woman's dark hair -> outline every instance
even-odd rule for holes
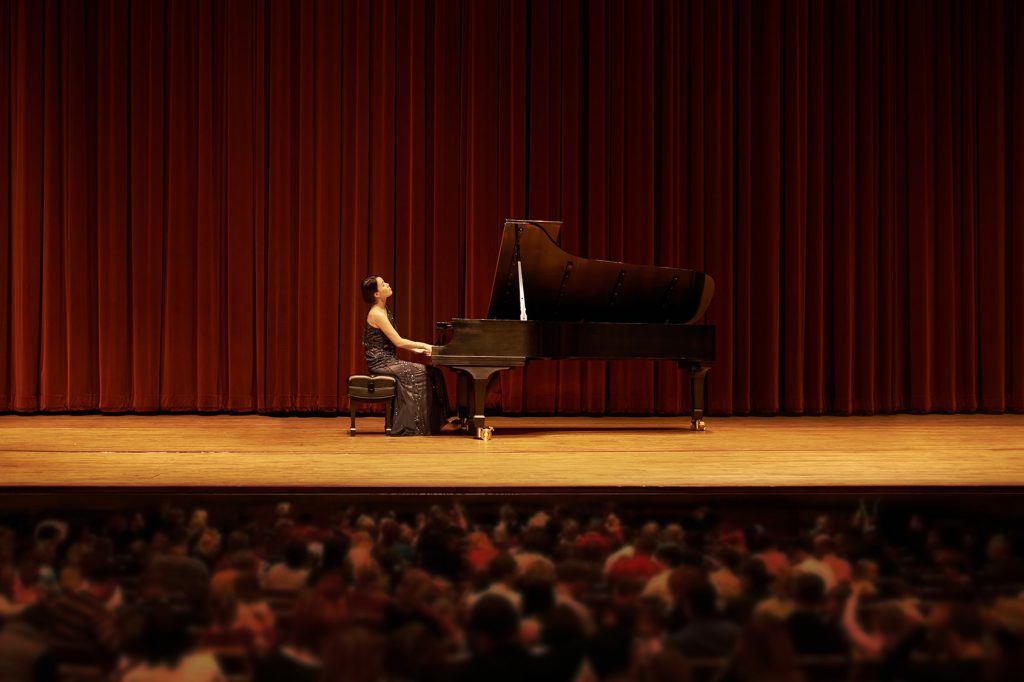
[[[378,290],[377,275],[372,275],[363,279],[360,286],[363,300],[366,304],[374,304],[374,295]]]
[[[299,540],[293,540],[288,543],[285,552],[285,562],[288,567],[293,570],[304,568],[308,559],[308,549],[306,544]]]
[[[143,658],[151,665],[159,665],[176,666],[191,646],[186,623],[183,617],[173,612],[169,607],[159,606],[147,615],[143,628]]]

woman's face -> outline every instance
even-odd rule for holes
[[[388,282],[384,281],[382,277],[377,277],[377,291],[380,295],[381,299],[387,299],[393,294],[393,290]]]

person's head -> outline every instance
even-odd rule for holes
[[[799,670],[794,649],[785,626],[776,617],[765,614],[756,614],[746,623],[740,633],[734,653],[737,671],[741,679],[793,679]]]
[[[1010,558],[1012,554],[1012,547],[1009,538],[1004,534],[1000,533],[992,536],[989,540],[986,547],[986,554],[988,559],[992,561],[1004,561]]]
[[[814,553],[818,558],[821,558],[829,555],[835,552],[835,543],[830,535],[822,533],[816,536],[813,541]]]
[[[566,605],[559,605],[548,611],[543,620],[542,636],[545,644],[549,647],[555,648],[583,643],[585,638],[584,630],[578,614],[570,607]]]
[[[647,639],[661,637],[665,631],[668,616],[667,609],[663,601],[656,596],[643,597],[637,601],[634,624],[634,631],[636,636]]]
[[[175,667],[191,646],[185,617],[162,605],[148,612],[143,626],[142,639],[143,658],[151,665],[164,665],[170,667]]]
[[[436,591],[430,574],[418,568],[410,568],[404,572],[396,587],[394,597],[395,607],[402,612],[410,613],[425,605],[436,596]]]
[[[651,531],[645,530],[640,533],[636,538],[634,542],[634,549],[637,555],[653,555],[657,547],[657,529]]]
[[[117,589],[116,570],[112,560],[104,554],[95,552],[83,556],[81,567],[83,578],[87,581],[89,590],[101,601],[107,601]]]
[[[685,592],[686,606],[690,616],[695,619],[713,618],[717,613],[716,605],[717,595],[713,586],[708,581],[702,581],[694,584]]]
[[[215,594],[210,601],[210,613],[213,623],[219,627],[226,629],[231,627],[235,621],[238,611],[238,599],[232,594]]]
[[[378,275],[371,275],[363,279],[360,286],[362,297],[365,303],[372,305],[391,296],[393,292],[390,284]]]
[[[476,601],[471,609],[466,627],[473,650],[481,653],[490,651],[497,647],[514,641],[519,629],[519,617],[514,607],[505,597],[493,594],[486,594]]]
[[[308,549],[306,543],[300,540],[293,540],[288,543],[285,552],[285,562],[288,567],[293,570],[298,570],[306,567],[308,556]]]
[[[326,571],[333,571],[341,568],[350,549],[351,545],[350,539],[347,535],[339,534],[328,538],[324,541],[321,559],[321,566]]]
[[[518,571],[518,566],[514,558],[507,552],[499,552],[490,562],[488,566],[488,572],[492,582],[504,582],[510,584],[515,582]]]
[[[537,526],[529,526],[520,533],[520,544],[524,551],[538,553],[547,553],[549,550],[549,537],[546,528]]]
[[[764,563],[760,558],[751,558],[742,563],[740,570],[740,578],[745,593],[751,596],[765,596],[769,593],[772,578],[768,573]]]
[[[823,579],[817,574],[804,572],[796,573],[793,579],[794,583],[794,596],[798,606],[802,608],[809,609],[817,608],[822,605],[825,593],[825,584]]]

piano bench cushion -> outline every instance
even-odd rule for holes
[[[382,401],[394,398],[397,390],[397,382],[394,377],[383,375],[351,375],[348,380],[347,385],[348,397],[367,402]]]

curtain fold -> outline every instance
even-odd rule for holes
[[[364,370],[360,340],[365,312],[356,285],[367,274],[381,274],[394,285],[397,326],[405,336],[432,342],[435,321],[486,315],[502,221],[510,217],[564,220],[562,247],[581,256],[702,270],[716,279],[716,294],[705,320],[717,329],[717,361],[707,378],[711,414],[873,414],[897,412],[1024,412],[1024,6],[1008,0],[789,1],[466,0],[0,0],[0,411],[186,411],[333,412],[345,410],[344,379]],[[559,361],[506,372],[492,386],[487,403],[508,413],[686,414],[689,382],[673,362]]]

